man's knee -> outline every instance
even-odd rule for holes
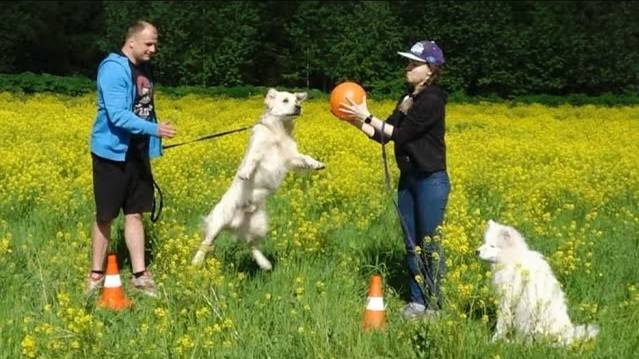
[[[109,230],[113,222],[113,219],[107,220],[96,218],[96,220],[95,222],[96,226],[102,230]]]
[[[131,223],[142,222],[142,218],[143,219],[142,213],[133,213],[129,214],[125,214],[124,217],[125,224],[127,223]]]

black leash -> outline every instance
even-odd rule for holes
[[[253,126],[249,126],[241,128],[212,134],[197,138],[193,140],[180,143],[163,146],[163,149],[167,149],[180,146],[187,144],[219,137],[237,132],[243,131],[248,129],[252,127]]]
[[[432,309],[439,309],[439,303],[430,303],[429,299],[427,295],[435,290],[435,283],[431,280],[432,274],[429,268],[425,264],[422,256],[425,252],[422,247],[422,253],[417,253],[416,249],[417,243],[410,232],[403,216],[402,215],[397,202],[392,195],[392,190],[387,158],[385,148],[385,131],[384,133],[385,122],[382,122],[382,125],[380,133],[382,152],[382,156],[386,186],[399,218],[402,229],[406,236],[409,242],[409,246],[412,247],[410,251],[414,254],[417,261],[418,269],[423,278],[424,285],[418,282],[422,290],[424,298]],[[425,284],[427,283],[430,288],[430,290]],[[439,300],[437,297],[436,302]]]
[[[154,196],[151,213],[151,221],[154,223],[158,221],[163,208],[163,195],[161,190],[159,186],[156,181],[152,179],[154,187],[157,190],[159,201],[157,199],[154,192]],[[248,126],[241,128],[212,134],[200,137],[193,140],[175,144],[167,145],[162,147],[163,149],[167,149],[180,146],[187,144],[210,139],[223,136],[234,133],[246,130],[253,126]]]
[[[163,205],[163,196],[159,186],[155,180],[153,178],[153,184],[155,188],[159,194],[159,207],[157,207],[155,193],[154,195],[151,213],[151,221],[154,223],[158,220],[162,211]],[[156,212],[156,208],[158,208],[157,214]]]

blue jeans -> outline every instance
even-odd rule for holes
[[[428,174],[415,174],[401,173],[398,188],[398,202],[407,253],[406,257],[409,274],[409,281],[410,301],[422,304],[432,309],[441,308],[442,300],[440,290],[440,282],[445,270],[445,260],[443,248],[439,243],[431,240],[431,236],[435,235],[437,227],[442,224],[450,190],[450,181],[446,171],[440,171]],[[422,287],[415,279],[415,275],[420,275],[424,280],[423,286],[428,293],[423,293]],[[420,261],[419,254],[415,254],[415,246],[421,247],[423,253]],[[436,251],[437,255],[433,256]]]

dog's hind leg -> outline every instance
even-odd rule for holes
[[[246,239],[251,248],[251,252],[252,256],[260,268],[267,271],[272,269],[272,264],[262,253],[259,249],[259,244],[261,240],[266,234],[268,229],[267,218],[265,211],[263,209],[259,209],[252,215],[248,224],[248,232],[246,235]]]
[[[578,325],[571,329],[569,333],[570,339],[571,339],[569,343],[575,340],[587,340],[593,338],[597,335],[599,331],[599,327],[595,324],[587,324],[583,325]]]
[[[267,271],[272,269],[272,265],[270,261],[265,257],[258,247],[258,243],[254,241],[250,242],[252,256],[258,265],[261,269]]]
[[[192,261],[192,265],[200,265],[203,261],[207,252],[211,250],[213,241],[221,231],[228,223],[230,219],[228,213],[227,215],[221,206],[217,206],[205,219],[204,227],[204,238],[200,245],[200,246]]]

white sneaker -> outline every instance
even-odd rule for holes
[[[151,273],[147,270],[145,270],[144,274],[136,279],[133,275],[131,278],[131,283],[135,288],[139,290],[143,293],[149,296],[153,297],[157,297],[157,290],[155,282]]]
[[[409,320],[423,319],[432,320],[436,319],[440,314],[440,312],[436,310],[428,309],[423,305],[415,302],[411,302],[406,305],[402,311],[402,315],[404,319]]]
[[[91,272],[87,275],[85,282],[84,295],[88,297],[94,294],[104,287],[105,275]]]
[[[415,319],[422,317],[425,313],[426,309],[425,305],[420,304],[415,302],[410,302],[403,308],[402,313],[403,318],[408,320]]]

